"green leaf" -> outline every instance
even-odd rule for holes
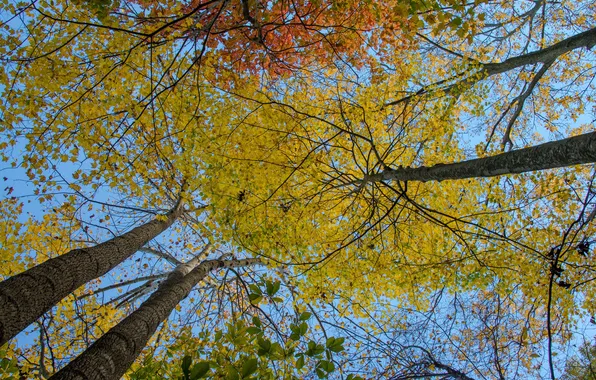
[[[190,373],[190,380],[195,380],[199,379],[203,377],[209,372],[210,366],[208,362],[199,362],[194,365]]]
[[[250,293],[249,295],[249,299],[251,302],[251,303],[255,304],[259,303],[262,298],[263,297],[259,294],[254,293]]]
[[[187,355],[183,358],[181,366],[184,376],[185,380],[189,378],[190,371],[189,370],[190,366],[192,363],[192,357],[188,355]]]
[[[280,281],[276,281],[272,282],[271,281],[267,281],[266,283],[267,293],[270,296],[272,296],[277,293],[277,292],[280,288]]]
[[[301,323],[299,327],[297,332],[298,332],[300,336],[304,336],[306,333],[308,329],[308,325],[304,322],[302,323]]]
[[[5,374],[18,374],[19,370],[14,359],[3,358],[1,359],[0,360],[0,371],[0,375],[4,373]]]
[[[321,345],[317,345],[317,346],[314,351],[313,353],[314,355],[318,355],[324,352],[325,348]]]
[[[250,358],[244,363],[242,367],[241,374],[243,378],[247,377],[253,373],[257,370],[257,359],[255,358]]]
[[[330,351],[335,352],[340,352],[344,350],[343,343],[346,339],[342,337],[338,338],[331,337],[327,339],[326,344],[327,347]]]
[[[304,355],[300,355],[296,363],[296,368],[299,370],[304,367],[305,361]]]
[[[449,22],[449,26],[453,29],[457,28],[462,25],[463,21],[460,17],[455,17]]]
[[[232,366],[228,366],[226,369],[227,373],[226,378],[226,380],[239,380],[239,375],[236,369]]]
[[[321,368],[317,368],[316,371],[317,376],[321,379],[327,378],[327,373],[323,370]]]
[[[319,344],[317,344],[313,341],[312,340],[308,342],[308,350],[304,353],[307,355],[312,357],[320,354],[325,351],[325,347]]]
[[[286,347],[285,350],[285,357],[283,358],[288,358],[294,355],[295,351],[295,348],[293,347]]]
[[[337,345],[339,346],[334,346],[329,348],[329,350],[333,352],[338,353],[344,350],[345,348],[341,345]]]
[[[260,319],[256,316],[253,316],[252,319],[253,324],[258,327],[261,327],[261,323]]]
[[[273,295],[273,283],[270,281],[266,281],[266,290],[268,295]]]
[[[257,337],[257,343],[259,347],[258,354],[260,355],[264,355],[269,353],[271,349],[271,343],[269,340],[263,339],[259,337],[258,339]]]
[[[253,284],[249,285],[249,287],[251,291],[251,293],[256,293],[254,294],[262,295],[262,291],[261,290],[257,285]]]
[[[335,370],[335,366],[333,362],[326,360],[321,360],[317,365],[317,367],[321,368],[327,372],[328,373],[332,372]]]
[[[349,374],[347,378],[345,379],[348,380],[365,380],[361,377],[353,374]]]
[[[260,328],[256,327],[248,327],[246,331],[250,334],[255,335],[260,333],[263,331]]]
[[[271,350],[270,350],[272,354],[274,353],[278,353],[283,351],[282,347],[281,346],[278,342],[273,342],[271,345]]]
[[[237,336],[230,342],[236,347],[241,346],[245,344],[248,340],[246,336]]]
[[[305,321],[309,320],[312,315],[310,312],[304,312],[300,314],[299,319],[299,320],[304,321]]]
[[[326,347],[328,348],[332,346],[335,342],[335,338],[333,337],[329,337],[326,341]]]

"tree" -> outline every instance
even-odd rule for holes
[[[68,190],[71,202],[102,202],[103,191],[125,198],[134,209],[175,199],[169,191],[186,178],[189,210],[184,229],[179,249],[185,254],[202,239],[233,244],[272,263],[290,266],[294,279],[287,287],[297,305],[328,301],[344,313],[374,324],[362,308],[387,315],[395,304],[422,311],[430,302],[424,297],[444,288],[453,293],[489,289],[494,301],[515,291],[537,311],[532,319],[548,333],[531,344],[552,346],[568,338],[565,329],[579,313],[571,288],[581,293],[587,308],[594,296],[594,257],[576,248],[593,240],[591,168],[586,166],[484,179],[481,165],[514,159],[511,173],[594,161],[589,125],[574,125],[573,116],[592,104],[592,62],[593,26],[588,23],[595,6],[586,3],[508,2],[466,4],[413,2],[405,9],[396,3],[371,4],[356,12],[360,4],[297,3],[286,9],[284,3],[218,2],[166,5],[161,2],[122,2],[71,3],[34,3],[14,11],[22,18],[5,25],[2,80],[5,94],[1,109],[8,136],[2,147],[5,159],[26,171],[44,202],[58,202],[53,192]],[[134,267],[132,282],[146,284],[117,300],[138,303],[165,274]],[[539,152],[566,145],[565,159],[548,162],[543,155],[539,166],[521,165],[520,155],[532,163]],[[495,156],[495,135],[503,135],[502,148],[523,147]],[[249,310],[237,289],[227,294]],[[467,141],[464,133],[487,136],[484,141]],[[429,360],[463,371],[434,354]],[[117,283],[107,283],[102,294],[109,293]],[[541,146],[543,139],[559,141]],[[11,148],[23,150],[11,157]],[[583,151],[577,141],[587,142]],[[323,60],[312,59],[322,52]]]
[[[278,334],[268,335],[269,327],[254,316],[249,323],[240,318],[226,324],[224,328],[213,332],[203,331],[196,336],[187,330],[171,345],[167,347],[168,357],[147,356],[129,375],[132,379],[151,379],[187,377],[193,379],[207,377],[222,378],[239,376],[268,379],[316,376],[322,378],[335,373],[339,366],[337,359],[344,350],[344,338],[329,337],[319,342],[305,339],[313,337],[307,324],[312,315],[309,311],[292,317],[289,327],[292,331],[292,338],[286,341],[280,340]],[[352,373],[346,377],[353,380],[362,379]]]
[[[579,349],[579,355],[576,356],[569,359],[565,365],[565,370],[560,379],[571,380],[577,379],[590,380],[596,378],[596,371],[594,367],[594,345],[588,341],[584,341]]]
[[[58,302],[81,286],[94,279],[103,275],[142,247],[152,239],[171,226],[183,211],[180,202],[165,216],[165,220],[156,219],[134,229],[127,233],[93,247],[74,250],[38,265],[0,283],[0,290],[2,310],[0,317],[0,344],[4,344],[40,317]]]
[[[133,313],[105,334],[80,356],[53,376],[56,379],[67,379],[83,377],[89,379],[119,379],[128,369],[143,349],[160,324],[167,318],[172,311],[189,293],[194,286],[205,277],[208,272],[217,268],[231,268],[252,265],[261,263],[258,259],[246,259],[242,260],[214,260],[184,264],[176,268],[151,296]]]

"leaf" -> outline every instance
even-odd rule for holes
[[[242,366],[241,374],[242,378],[243,378],[247,377],[253,373],[257,370],[257,359],[255,358],[251,358],[244,362]]]
[[[299,329],[300,335],[303,336],[305,335],[308,329],[308,325],[304,322],[300,324]]]
[[[304,355],[300,355],[296,363],[296,368],[299,370],[303,368],[305,363],[305,360]]]
[[[189,370],[190,366],[192,363],[192,357],[188,355],[185,355],[182,361],[181,367],[185,378],[188,379],[189,377],[190,372]]]
[[[262,295],[262,292],[260,288],[255,284],[250,284],[249,287],[250,291],[255,294]]]
[[[305,321],[309,320],[312,315],[310,312],[302,312],[299,317],[299,320],[304,321]]]
[[[345,379],[348,380],[365,380],[361,377],[353,374],[349,374],[347,378]]]
[[[323,360],[322,362],[321,360],[321,365],[324,370],[329,373],[334,371],[335,370],[335,366],[333,362],[331,361]]]
[[[272,345],[270,341],[268,339],[264,339],[260,337],[257,338],[257,343],[259,347],[258,354],[262,356],[268,354],[271,350]]]
[[[328,375],[324,370],[320,368],[316,368],[316,373],[319,379],[324,379],[328,377]]]
[[[342,337],[339,338],[329,337],[326,342],[326,346],[330,351],[335,352],[340,352],[344,350],[343,343],[346,339]]]
[[[235,367],[231,366],[228,366],[226,369],[226,380],[239,380],[239,376],[238,372]]]
[[[325,347],[319,344],[318,344],[311,340],[311,341],[308,342],[308,349],[305,353],[306,355],[311,356],[311,357],[316,356],[324,352],[325,351]]]
[[[215,341],[219,341],[222,338],[223,334],[221,330],[217,330],[215,334],[214,339]]]
[[[266,284],[267,294],[270,296],[272,296],[276,294],[280,287],[280,281],[276,281],[272,282],[271,281],[267,281]]]
[[[249,295],[249,299],[252,304],[257,304],[262,300],[262,296],[259,294],[254,293],[250,293]]]
[[[196,380],[205,377],[205,375],[209,372],[210,368],[209,362],[197,362],[192,368],[190,374],[190,380]]]
[[[283,352],[283,348],[281,347],[280,343],[276,342],[272,342],[270,350],[271,354],[278,354],[282,352]]]

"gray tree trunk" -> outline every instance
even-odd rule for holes
[[[139,308],[106,333],[89,348],[51,378],[53,380],[75,379],[80,380],[119,380],[141,352],[161,322],[165,320],[176,306],[186,297],[194,286],[203,279],[212,269],[238,267],[261,264],[260,259],[244,259],[242,260],[207,260],[195,266],[184,264],[177,268]]]
[[[155,219],[122,235],[92,247],[76,249],[65,254],[49,260],[0,283],[0,346],[16,335],[29,325],[35,321],[61,300],[82,285],[103,275],[144,246],[148,242],[170,227],[183,211],[183,207],[179,204],[168,213],[166,220],[159,220]]]
[[[438,164],[431,167],[406,168],[402,167],[395,169],[387,169],[379,173],[367,176],[363,179],[362,183],[385,181],[419,181],[424,182],[496,176],[542,170],[596,162],[596,132],[585,134],[504,153],[493,156],[448,164]]]

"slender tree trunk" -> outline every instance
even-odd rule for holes
[[[170,227],[183,211],[180,201],[166,216],[165,220],[155,219],[122,235],[92,247],[73,250],[65,254],[49,260],[0,283],[0,345],[2,345],[40,317],[61,300],[82,285],[106,273],[127,258],[136,252],[148,242]]]
[[[429,167],[387,169],[382,172],[367,176],[363,179],[363,183],[395,180],[400,181],[419,181],[424,182],[496,176],[542,170],[596,162],[596,132],[585,134],[504,153],[493,156],[448,164],[439,164]]]
[[[50,379],[57,380],[75,379],[80,380],[118,380],[124,374],[141,352],[161,322],[165,320],[176,306],[186,297],[194,286],[203,279],[212,270],[220,268],[227,268],[261,264],[260,259],[245,259],[241,260],[206,260],[192,268],[192,263],[180,265],[137,310],[107,332],[90,347]]]

